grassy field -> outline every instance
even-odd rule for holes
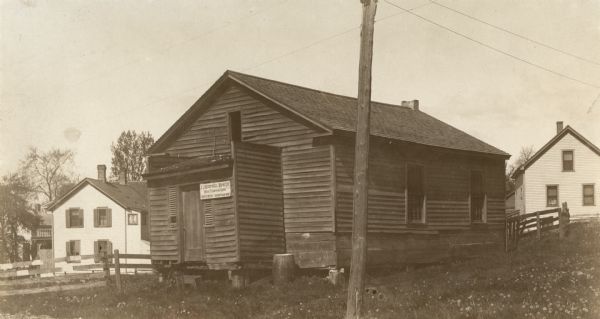
[[[368,279],[370,290],[366,306],[368,318],[600,318],[600,223],[573,225],[568,240],[559,243],[556,234],[550,234],[538,242],[532,238],[523,243],[517,252],[508,255],[501,252],[490,252],[479,258],[420,268],[409,271],[379,271],[370,275]],[[109,287],[54,294],[43,294],[0,299],[0,313],[27,315],[47,315],[60,318],[299,318],[340,318],[344,315],[346,292],[343,287],[334,287],[320,277],[308,276],[300,278],[286,286],[274,287],[266,282],[237,292],[221,281],[205,281],[200,288],[178,291],[158,284],[155,277],[127,277],[124,296],[116,296]]]

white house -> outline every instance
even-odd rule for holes
[[[557,134],[525,163],[516,170],[512,177],[516,180],[515,201],[515,208],[522,213],[529,213],[559,207],[563,202],[567,202],[572,219],[600,217],[600,149],[569,126],[563,128],[563,122],[557,122]]]
[[[53,250],[55,259],[64,258],[68,263],[56,267],[67,268],[73,263],[94,263],[94,257],[100,256],[104,251],[109,252],[119,248],[121,253],[134,254],[150,254],[148,227],[146,188],[145,182],[126,182],[124,176],[116,183],[106,181],[106,165],[98,165],[98,179],[85,178],[64,195],[53,202],[47,208],[53,214]]]

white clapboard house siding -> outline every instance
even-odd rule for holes
[[[557,125],[557,134],[513,175],[516,181],[515,202],[516,209],[524,213],[528,213],[553,208],[547,205],[547,186],[556,185],[558,189],[558,205],[567,201],[572,219],[600,217],[600,149],[593,144],[569,126],[563,129],[561,121]],[[593,205],[584,205],[583,198],[584,185],[593,185],[594,190],[593,197]],[[573,170],[563,171],[563,151],[573,151]]]
[[[136,254],[150,254],[150,245],[147,239],[142,239],[142,221],[148,221],[142,214],[146,214],[145,205],[145,186],[136,185],[135,190],[127,190],[127,185],[86,178],[75,186],[70,192],[50,205],[53,218],[53,242],[54,258],[66,258],[71,260],[54,265],[68,271],[74,265],[98,262],[98,258],[94,259],[90,256],[98,256],[101,250],[110,251],[118,248],[121,253]],[[67,213],[71,210],[80,212],[83,216],[82,226]],[[71,241],[81,257],[75,257],[69,258],[69,248]],[[101,221],[99,216],[101,209],[106,214]],[[141,263],[145,262],[136,260],[135,263]]]

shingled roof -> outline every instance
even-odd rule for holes
[[[268,99],[302,117],[320,127],[331,131],[335,130],[355,132],[356,114],[356,98],[335,94],[231,71],[227,71],[207,93],[211,92],[214,88],[230,80]],[[371,115],[371,135],[397,140],[450,149],[468,151],[510,157],[507,153],[441,121],[421,111],[408,107],[376,102],[372,102]],[[202,107],[203,101],[208,99],[204,96],[193,105],[155,144],[149,151],[154,152],[170,135],[175,134],[180,123],[187,121],[186,117],[193,116],[195,108]]]
[[[129,182],[126,184],[122,184],[102,181],[97,179],[86,178],[81,181],[65,194],[48,205],[47,210],[51,211],[69,199],[85,186],[90,185],[99,191],[119,205],[128,210],[143,211],[148,211],[147,197],[146,195],[147,191],[146,182]]]

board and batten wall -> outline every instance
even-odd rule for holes
[[[525,213],[533,212],[552,208],[547,206],[546,185],[558,185],[558,203],[567,202],[572,219],[600,216],[600,156],[591,150],[572,135],[568,133],[524,171]],[[572,150],[574,155],[574,170],[566,172],[562,170],[562,150]],[[594,206],[583,206],[583,184],[594,184]]]
[[[119,249],[121,253],[140,254],[150,254],[150,242],[141,239],[141,217],[139,212],[126,210],[92,186],[87,184],[68,199],[53,210],[53,242],[54,258],[66,257],[66,241],[80,240],[80,255],[94,255],[94,242],[100,240],[107,240],[111,242],[113,249]],[[106,207],[111,209],[111,227],[94,227],[94,209],[99,207]],[[66,228],[66,210],[70,208],[79,208],[83,210],[83,227]],[[138,219],[138,225],[127,225],[127,214],[136,214]],[[92,258],[89,262],[93,262]]]

